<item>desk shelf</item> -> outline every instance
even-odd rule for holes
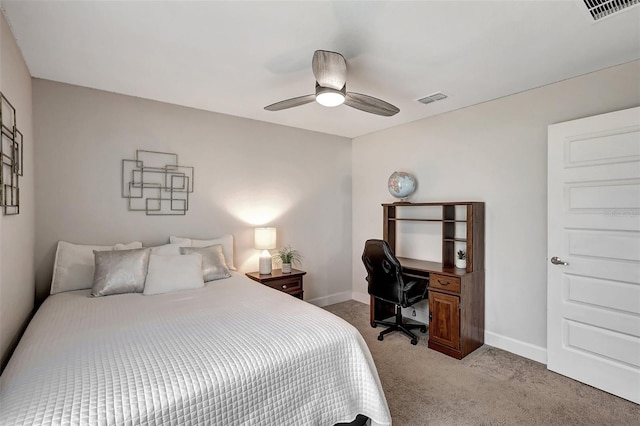
[[[412,218],[389,218],[390,221],[403,221],[424,222],[433,222],[454,223],[466,223],[466,220],[456,220],[434,219]]]
[[[403,203],[383,204],[383,237],[395,253],[397,236],[396,223],[402,221],[425,222],[442,222],[442,262],[434,262],[402,257],[398,258],[406,275],[430,279],[429,296],[429,348],[436,350],[456,358],[460,359],[484,344],[484,238],[485,226],[483,202],[445,202],[441,203]],[[438,207],[442,209],[441,218],[403,218],[397,217],[398,210],[413,207]],[[393,304],[382,302],[371,297],[370,321],[383,319],[393,315],[394,308]],[[467,265],[465,269],[455,268],[455,243],[465,243],[467,257]],[[466,238],[456,237],[456,226],[463,224],[466,228]],[[456,216],[456,210],[465,210],[464,219]]]

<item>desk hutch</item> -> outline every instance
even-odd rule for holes
[[[484,202],[445,202],[441,203],[404,203],[382,204],[384,217],[383,228],[383,236],[395,254],[397,235],[397,223],[401,221],[426,222],[442,222],[442,262],[434,262],[408,258],[398,257],[403,269],[403,274],[421,278],[428,277],[430,281],[428,294],[429,304],[429,334],[428,347],[458,359],[462,358],[484,344],[485,274],[484,237],[485,229]],[[371,298],[370,321],[385,319],[394,314],[394,305]],[[455,268],[456,243],[466,245],[467,269]],[[438,218],[430,214],[423,218],[410,212],[420,210],[412,207],[430,207],[441,211]]]

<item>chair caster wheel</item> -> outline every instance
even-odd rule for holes
[[[383,341],[383,336],[381,335],[379,335],[378,338],[379,341]]]
[[[425,333],[426,333],[427,329],[426,326],[422,326],[424,327],[420,327],[420,332]]]
[[[378,325],[374,323],[375,324],[371,324],[372,329],[373,328],[377,328]]]
[[[418,342],[416,339],[412,339],[411,342],[412,345],[417,345],[417,341]]]

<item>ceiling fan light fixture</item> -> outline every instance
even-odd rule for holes
[[[316,79],[315,94],[310,94],[284,100],[264,107],[268,111],[278,111],[307,104],[316,101],[320,104],[327,107],[333,107],[343,104],[347,106],[364,112],[387,117],[393,116],[400,111],[396,106],[377,98],[368,95],[352,92],[347,93],[346,86],[347,66],[344,58],[340,53],[318,50],[314,54],[312,61],[312,70]]]
[[[323,87],[318,85],[316,88],[316,101],[320,104],[327,107],[333,107],[338,106],[344,103],[345,99],[345,93],[346,89],[338,90],[330,88]]]

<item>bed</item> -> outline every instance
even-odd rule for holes
[[[122,294],[105,297],[88,297],[90,290],[67,291],[50,296],[35,315],[1,377],[0,400],[0,425],[40,424],[159,425],[189,424],[216,425],[331,425],[342,422],[352,422],[358,414],[368,417],[372,425],[391,425],[391,419],[375,366],[365,342],[356,329],[331,313],[250,280],[236,271],[228,278],[210,282],[204,288],[147,296],[137,293]]]

